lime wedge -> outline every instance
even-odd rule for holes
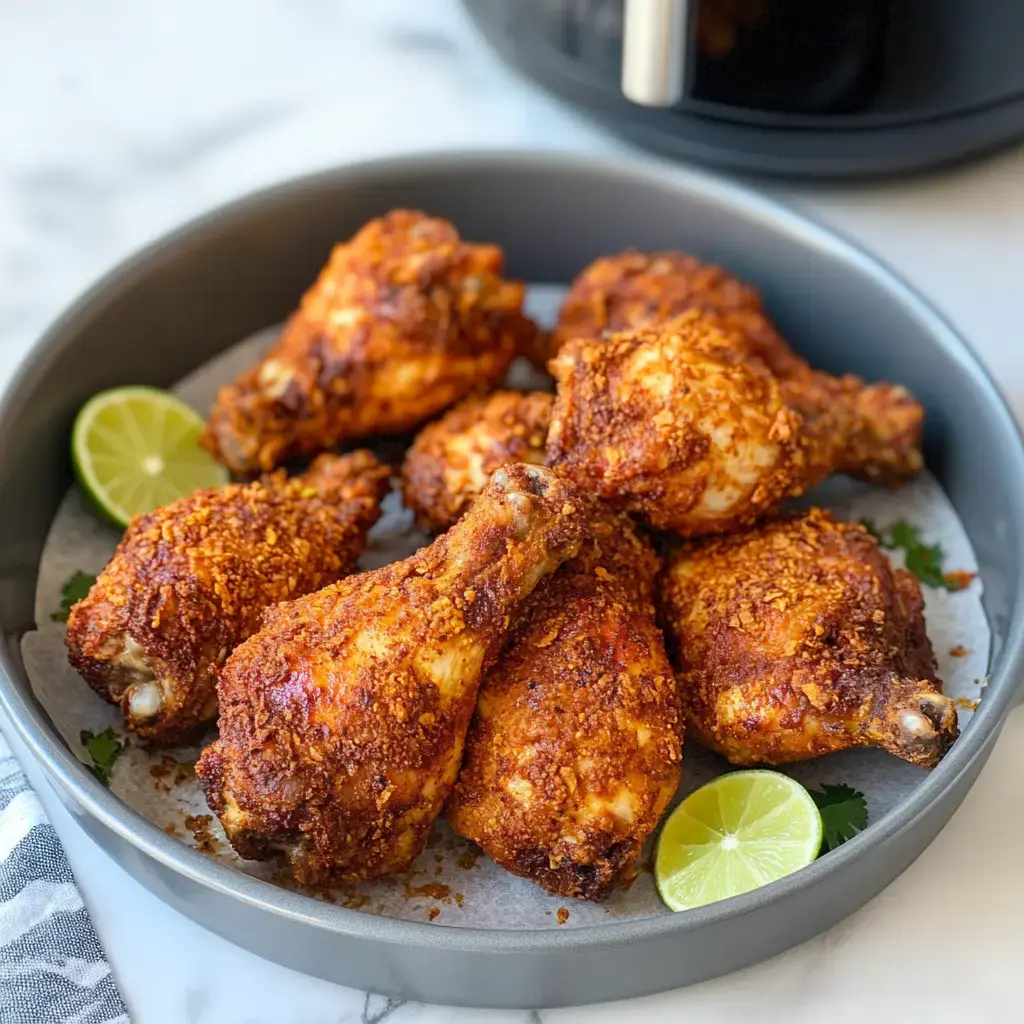
[[[146,387],[121,387],[98,393],[81,408],[74,422],[71,447],[75,475],[88,496],[102,514],[123,528],[135,514],[146,513],[202,488],[219,487],[227,481],[229,473],[198,445],[205,423],[194,410],[169,393]]]
[[[813,799],[802,786],[782,773],[753,769],[725,774],[689,795],[668,817],[659,837],[655,863],[655,879],[662,899],[673,910],[682,911],[745,893],[779,879],[815,861],[822,843],[822,820]]]

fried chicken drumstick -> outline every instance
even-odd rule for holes
[[[778,378],[815,408],[828,403],[844,408],[847,442],[836,470],[883,484],[895,484],[921,470],[920,448],[924,409],[905,388],[884,382],[870,385],[850,374],[836,378],[816,371],[793,351],[768,319],[757,291],[719,268],[679,252],[640,252],[631,250],[596,260],[576,278],[563,302],[555,330],[548,335],[536,335],[542,350],[535,361],[552,359],[567,342],[577,339],[601,340],[606,334],[645,326],[656,327],[690,310],[714,316],[726,331],[738,337],[746,354],[759,360]]]
[[[652,591],[659,560],[626,518],[606,511],[594,514],[580,554],[539,585],[527,602],[502,659],[483,681],[460,775],[447,808],[448,819],[456,832],[480,845],[491,858],[511,872],[534,881],[555,895],[601,900],[636,876],[645,839],[655,828],[679,783],[682,731],[677,688],[654,617]]]
[[[197,766],[211,808],[217,813],[232,844],[243,857],[261,859],[285,852],[299,882],[358,881],[404,869],[419,853],[457,775],[481,677],[491,668],[524,601],[539,581],[578,551],[584,525],[579,495],[547,469],[515,464],[498,471],[477,503],[455,527],[410,558],[351,578],[267,613],[262,630],[234,651],[219,676],[220,738],[205,751]]]
[[[750,531],[685,546],[671,560],[660,589],[661,608],[688,722],[701,742],[737,765],[783,764],[857,746],[876,746],[920,767],[933,768],[958,736],[956,705],[942,694],[932,647],[925,632],[922,595],[917,581],[907,570],[894,570],[872,537],[860,524],[836,522],[825,511],[815,510],[764,524]]]
[[[751,524],[777,508],[785,499],[804,493],[835,470],[848,469],[854,457],[886,459],[893,453],[887,441],[879,448],[867,447],[856,404],[845,400],[840,381],[821,373],[789,380],[776,378],[761,361],[750,354],[743,336],[709,316],[693,310],[664,325],[619,333],[598,341],[569,341],[550,365],[558,383],[547,442],[547,461],[587,492],[643,519],[648,525],[689,537],[728,531]],[[912,444],[898,456],[920,468],[920,451]]]
[[[501,278],[504,256],[499,246],[464,243],[451,223],[416,212],[397,210],[364,226],[349,242],[336,246],[328,263],[287,324],[281,340],[261,362],[219,392],[203,443],[228,467],[241,475],[254,474],[354,439],[410,430],[472,391],[493,388],[535,327],[522,312],[524,285]]]
[[[216,716],[215,674],[227,655],[258,628],[262,609],[274,603],[301,596],[354,572],[368,531],[379,516],[379,502],[388,486],[389,470],[366,450],[343,456],[324,455],[315,460],[306,476],[286,479],[281,472],[257,482],[202,491],[132,520],[114,555],[86,597],[70,610],[66,638],[70,662],[102,697],[121,706],[127,726],[149,742],[177,742]]]

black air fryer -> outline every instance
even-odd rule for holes
[[[1024,135],[1024,0],[489,0],[462,0],[480,29],[506,61],[557,94],[586,110],[635,143],[674,156],[746,171],[820,177],[848,177],[904,172],[968,158]]]

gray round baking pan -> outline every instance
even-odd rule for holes
[[[948,820],[985,763],[1013,700],[1024,644],[1024,450],[1012,416],[978,360],[950,326],[891,271],[837,236],[758,195],[703,175],[650,165],[553,154],[455,153],[361,164],[288,183],[213,212],[149,247],[106,277],[48,331],[0,400],[0,618],[6,642],[0,650],[0,698],[7,713],[83,828],[135,878],[180,912],[243,947],[295,969],[360,988],[423,1001],[494,1007],[548,1007],[630,997],[697,982],[771,956],[822,931],[868,901],[911,863]],[[960,515],[977,554],[994,641],[989,683],[978,710],[945,760],[870,828],[808,868],[760,890],[690,912],[588,927],[528,931],[460,928],[390,919],[325,903],[249,877],[188,848],[139,816],[98,783],[67,748],[33,697],[18,651],[18,638],[31,627],[38,559],[53,513],[71,481],[66,454],[70,424],[81,402],[101,388],[124,383],[170,384],[223,348],[286,316],[332,246],[370,217],[396,205],[423,208],[452,219],[467,238],[500,242],[507,250],[511,274],[535,282],[566,282],[593,257],[629,246],[683,248],[724,264],[761,287],[772,315],[797,348],[818,365],[906,383],[928,407],[926,457]]]

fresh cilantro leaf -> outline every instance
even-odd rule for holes
[[[889,531],[889,543],[891,547],[897,548],[912,549],[920,544],[919,532],[917,528],[903,520],[900,520],[890,526]]]
[[[941,568],[942,560],[942,554],[941,547],[937,544],[928,546],[922,544],[915,547],[906,548],[906,558],[905,562],[907,569],[915,574],[921,582],[928,586],[939,589],[946,589],[946,580]]]
[[[59,610],[51,615],[52,621],[67,621],[69,613],[73,605],[86,596],[96,580],[96,576],[79,571],[75,571],[63,584],[61,595],[61,602]]]
[[[83,730],[80,734],[80,741],[92,760],[93,764],[89,766],[91,771],[104,786],[109,786],[110,777],[114,764],[124,749],[124,744],[114,736],[113,730],[109,728],[100,733],[95,734],[88,730]]]
[[[834,849],[867,827],[868,823],[868,812],[866,800],[863,794],[843,784],[833,785],[823,784],[820,790],[808,789],[821,814],[823,825],[823,841],[820,853],[823,854]]]
[[[906,568],[916,576],[925,585],[933,588],[957,591],[969,586],[974,574],[960,571],[944,573],[942,568],[943,552],[939,543],[928,545],[922,541],[918,528],[901,519],[887,528],[879,528],[869,520],[861,520],[863,524],[884,549],[904,549]]]

